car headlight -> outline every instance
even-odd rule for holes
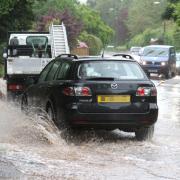
[[[148,63],[146,61],[142,61],[142,65],[146,65]]]
[[[161,62],[161,66],[165,66],[166,64],[166,62]]]

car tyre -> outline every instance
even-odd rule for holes
[[[53,121],[55,120],[55,115],[54,110],[52,106],[53,105],[48,105],[47,110],[48,118]]]
[[[154,132],[154,125],[153,125],[149,127],[144,127],[140,128],[135,131],[136,139],[139,141],[151,140],[153,136]]]
[[[58,127],[60,130],[67,129],[69,126],[66,120],[66,117],[64,111],[60,108],[58,108],[56,114],[55,122]]]
[[[54,121],[56,125],[61,132],[61,134],[62,138],[66,140],[67,142],[71,142],[75,140],[81,132],[81,131],[82,130],[77,127],[72,127],[69,123],[66,118],[65,111],[64,113],[63,109],[59,108],[60,109],[57,109],[55,120],[56,121]]]

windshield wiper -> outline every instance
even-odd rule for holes
[[[110,81],[114,81],[115,78],[111,77],[91,77],[87,78],[84,79],[88,80],[103,80]]]
[[[158,56],[163,54],[166,55],[165,53],[167,52],[164,51],[162,51],[158,53]]]
[[[150,51],[143,55],[146,56],[153,53],[155,51],[153,50]]]

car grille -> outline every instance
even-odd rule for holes
[[[159,62],[147,61],[146,64],[149,65],[161,65],[161,62]]]

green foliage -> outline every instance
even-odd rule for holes
[[[84,31],[89,32],[87,33],[92,34],[96,36],[102,40],[104,46],[108,44],[111,40],[114,34],[114,31],[107,25],[103,22],[100,16],[96,11],[92,10],[86,6],[84,5],[80,5],[82,6],[77,6],[77,9],[78,15],[81,19],[84,25]]]
[[[43,2],[39,1],[36,0],[33,5],[33,10],[35,15],[37,19],[42,16],[45,15],[50,11],[63,12],[61,11],[67,10],[71,11],[72,14],[76,14],[76,12],[75,5],[78,4],[76,0],[46,0],[46,3],[41,3]]]
[[[46,17],[46,19],[51,18],[52,15],[49,14],[49,12],[56,12],[56,14],[61,13],[65,11],[69,11],[73,15],[75,19],[78,19],[78,22],[76,21],[72,24],[77,30],[79,27],[80,22],[82,22],[83,26],[83,30],[90,34],[92,34],[96,36],[102,40],[103,44],[106,44],[110,42],[112,38],[113,34],[113,30],[103,22],[100,16],[97,12],[92,10],[86,6],[85,5],[81,5],[75,0],[47,0],[47,2],[43,4],[39,2],[35,2],[33,8],[34,6],[34,10],[35,16],[38,22],[42,22],[41,16],[42,17]],[[58,18],[53,15],[56,20]],[[72,32],[72,30],[70,34],[74,33]],[[75,28],[74,29],[75,32]]]
[[[3,54],[3,50],[6,45],[6,43],[0,43],[0,65],[3,64],[3,60],[2,56]]]
[[[88,0],[87,2],[90,7],[94,9],[100,13],[100,15],[104,21],[105,22],[111,27],[113,28],[115,32],[113,40],[113,44],[123,44],[126,40],[129,34],[128,27],[127,29],[126,21],[128,17],[128,9],[131,5],[132,0],[92,0]]]
[[[163,34],[162,28],[152,29],[147,29],[142,33],[137,35],[132,38],[128,44],[128,48],[130,48],[132,46],[145,46],[150,44],[151,39],[157,39],[163,44],[171,45],[175,45],[174,42],[175,38],[173,37],[174,35],[174,27],[171,22],[171,24],[168,26],[171,26],[171,30],[167,29],[167,31]]]
[[[137,35],[132,38],[128,45],[129,47],[134,46],[144,46],[150,44],[150,42],[152,38],[157,39],[155,38],[160,39],[162,38],[162,33],[160,29],[153,30],[151,29],[147,29],[142,33]]]
[[[9,13],[9,11],[11,11],[13,9],[15,2],[14,0],[1,0],[0,7],[0,17]]]
[[[7,32],[10,31],[26,30],[30,28],[33,20],[34,15],[33,17],[32,6],[33,0],[1,0],[0,5],[0,20],[1,24],[0,29],[0,41],[5,41],[7,37]]]
[[[2,64],[0,64],[0,77],[3,77],[4,73],[4,68]]]
[[[129,10],[129,17],[127,23],[131,36],[137,35],[137,34],[141,33],[148,28],[155,28],[153,29],[160,27],[162,22],[161,16],[163,12],[164,12],[167,5],[167,1],[166,0],[162,1],[164,2],[159,4],[154,4],[154,0],[133,0],[132,3],[132,4]]]
[[[180,25],[180,2],[175,5],[173,6],[175,6],[175,10],[173,14],[173,16],[179,27]]]
[[[88,32],[84,32],[80,35],[79,40],[80,40],[84,42],[88,45],[89,49],[90,56],[91,55],[96,55],[100,54],[101,51],[103,46],[102,41],[97,37],[91,34],[86,33]]]
[[[179,7],[178,7],[180,3],[179,0],[168,0],[168,4],[163,14],[162,15],[163,19],[169,20],[170,19],[174,19],[175,21],[179,19],[179,16],[178,18],[180,11]]]
[[[176,27],[176,28],[173,35],[174,40],[174,44],[176,48],[176,50],[180,50],[180,27]]]

